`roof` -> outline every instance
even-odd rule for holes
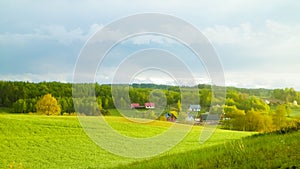
[[[155,104],[150,102],[145,103],[145,106],[151,106],[151,107],[155,106]]]
[[[202,107],[199,105],[190,105],[190,108],[193,109],[200,109]]]
[[[131,103],[131,107],[139,107],[140,106],[139,103]]]

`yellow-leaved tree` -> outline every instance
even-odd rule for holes
[[[61,111],[61,109],[56,99],[50,94],[46,94],[37,102],[36,106],[37,112],[38,114],[51,115],[60,115]]]

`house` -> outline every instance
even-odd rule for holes
[[[154,109],[155,108],[155,104],[150,102],[148,102],[144,104],[146,109]]]
[[[190,105],[189,109],[190,111],[199,112],[201,110],[201,106],[199,105]]]

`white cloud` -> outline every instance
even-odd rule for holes
[[[168,37],[164,37],[163,35],[150,35],[146,34],[148,35],[142,35],[133,37],[129,40],[135,45],[148,45],[152,43],[163,44],[165,44],[176,43],[176,42]]]
[[[0,79],[2,80],[13,81],[22,81],[37,82],[41,82],[46,80],[49,81],[54,81],[67,82],[71,82],[73,74],[71,73],[62,72],[60,73],[52,73],[40,74],[28,73],[16,74],[12,74],[0,75]]]
[[[277,73],[261,72],[256,71],[252,72],[225,72],[226,84],[228,86],[235,86],[245,88],[270,88],[268,89],[276,88],[280,88],[293,87],[298,90],[300,90],[300,86],[299,79],[295,78],[300,74],[296,73]]]
[[[85,36],[81,28],[76,28],[68,31],[64,26],[58,25],[49,25],[47,26],[43,26],[35,30],[36,34],[41,35],[43,35],[44,38],[48,40],[55,40],[59,42],[60,43],[65,44],[67,45],[72,43],[73,42],[78,40],[81,41],[86,39],[86,34]]]
[[[254,26],[249,23],[244,23],[234,27],[219,25],[212,27],[205,28],[203,32],[214,45],[218,46],[221,50],[232,49],[227,53],[220,53],[220,56],[223,57],[234,59],[234,56],[243,58],[245,61],[248,58],[252,60],[262,61],[264,69],[260,67],[260,69],[266,70],[270,69],[275,68],[279,71],[294,72],[293,66],[300,66],[300,62],[297,62],[300,54],[300,50],[299,46],[300,42],[300,24],[286,24],[269,20],[268,19],[262,29],[253,29]],[[248,64],[253,65],[253,68],[258,68],[257,63],[251,62],[253,63],[240,63],[243,64]],[[229,57],[225,57],[227,55],[232,55]],[[296,71],[300,73],[300,69]]]
[[[264,54],[268,57],[278,55],[278,51],[290,52],[294,55],[295,53],[299,54],[300,50],[297,44],[300,44],[300,23],[294,24],[286,24],[270,20],[266,20],[265,24],[263,29],[254,29],[252,24],[248,23],[244,23],[237,25],[239,26],[231,27],[224,25],[217,25],[213,27],[209,27],[202,30],[202,31],[213,43],[221,45],[231,45],[235,46],[242,47],[245,52],[264,52],[266,49],[268,53]],[[255,50],[255,48],[258,49],[260,50]]]
[[[221,51],[219,54],[224,66],[226,77],[226,84],[241,87],[264,87],[268,88],[281,87],[295,87],[300,89],[300,82],[298,76],[300,72],[300,64],[299,60],[300,50],[299,46],[300,42],[300,23],[289,24],[278,22],[271,20],[266,20],[264,26],[261,28],[256,27],[250,23],[243,23],[232,27],[224,25],[220,25],[205,28],[203,32],[216,47],[216,51]]]
[[[84,42],[97,31],[103,27],[102,25],[94,24],[92,24],[87,32],[78,27],[78,28],[71,29],[69,30],[64,27],[66,26],[60,25],[44,25],[34,29],[34,31],[29,33],[22,33],[24,34],[10,32],[8,33],[0,34],[0,44],[4,44],[9,45],[7,44],[15,45],[20,44],[22,45],[32,43],[32,41],[40,40],[45,41],[56,41],[61,44],[65,45],[69,45],[75,42],[79,42],[83,43]]]

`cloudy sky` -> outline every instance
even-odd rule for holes
[[[275,88],[293,87],[300,91],[300,11],[300,1],[293,0],[262,0],[242,1],[238,0],[218,1],[201,1],[179,0],[162,2],[158,0],[146,1],[140,0],[126,1],[114,0],[104,1],[90,0],[83,1],[75,0],[63,0],[43,1],[23,0],[19,1],[11,0],[0,1],[0,80],[54,81],[72,82],[75,65],[80,52],[87,40],[97,31],[106,25],[123,17],[146,12],[168,14],[182,19],[192,24],[206,36],[212,44],[217,52],[223,67],[226,81],[226,85],[241,87],[258,88],[258,87]],[[131,41],[122,43],[116,51],[107,56],[106,63],[98,72],[96,80],[100,83],[109,83],[113,76],[108,65],[116,66],[121,61],[112,59],[116,53],[123,56],[127,56],[135,50],[154,46],[166,50],[174,50],[179,56],[185,49],[176,47],[179,45],[168,40],[164,40],[154,37],[147,38],[150,42],[136,36]],[[172,83],[165,75],[145,72],[144,76],[154,76],[146,79],[155,83]],[[210,82],[208,76],[202,75],[203,68],[199,67],[199,73],[196,66],[191,61],[189,66],[197,75],[199,82]],[[142,73],[137,73],[135,80],[145,80]],[[174,44],[171,48],[168,44]]]

